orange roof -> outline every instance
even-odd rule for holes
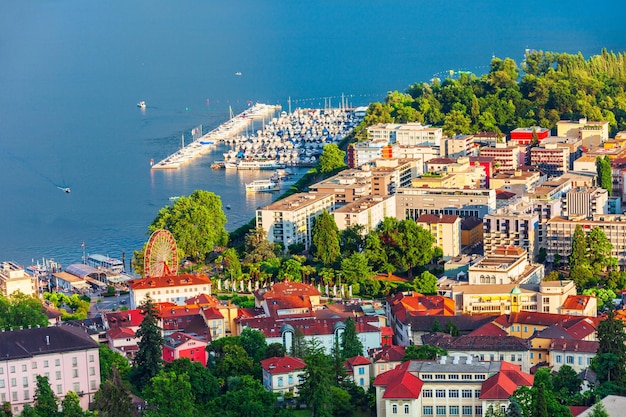
[[[391,346],[383,346],[379,349],[376,349],[374,353],[369,353],[374,362],[401,362],[405,355],[405,348],[401,346],[393,345]]]
[[[263,298],[276,298],[288,296],[320,296],[321,294],[319,290],[314,286],[302,283],[285,281],[274,284],[270,289],[264,291],[260,290],[256,291],[254,295],[258,294]]]
[[[370,360],[366,358],[363,356],[360,355],[347,359],[346,362],[348,364],[352,367],[362,365],[367,365],[371,364]]]
[[[171,275],[159,277],[148,277],[127,281],[132,290],[137,290],[155,288],[159,288],[196,285],[211,284],[211,280],[204,274],[182,274],[178,275]]]
[[[301,359],[294,357],[286,356],[284,357],[274,357],[262,360],[260,363],[262,368],[266,371],[273,375],[275,374],[286,373],[296,370],[302,369],[306,367],[306,363]]]
[[[493,323],[488,323],[483,326],[479,328],[468,334],[468,336],[499,336],[501,337],[508,336],[507,332],[495,324]]]
[[[181,306],[170,303],[159,303],[156,305],[159,310],[159,318],[164,319],[175,317],[194,315],[198,315],[201,309],[198,305],[187,305]]]
[[[108,324],[109,328],[126,327],[138,327],[142,323],[144,316],[138,308],[133,310],[128,310],[124,311],[114,312],[105,313],[105,318]]]
[[[215,296],[209,295],[203,293],[195,296],[189,299],[185,300],[185,304],[196,304],[196,305],[213,307],[224,306],[224,304],[219,301]]]
[[[118,328],[114,328],[107,331],[107,336],[112,339],[117,339],[134,338],[135,336],[135,331],[129,328],[125,327],[120,327]]]
[[[574,310],[578,310],[582,311],[586,308],[591,296],[585,295],[569,295],[565,300],[562,307],[563,309]]]
[[[402,293],[399,293],[387,299],[387,303],[391,306],[391,309],[395,317],[402,322],[406,323],[407,315],[415,316],[420,315],[436,315],[451,316],[455,315],[455,304],[452,298],[440,296],[427,296],[417,293],[410,295],[406,295]]]
[[[206,320],[215,319],[224,319],[224,317],[222,313],[217,308],[214,307],[210,308],[202,309],[201,313],[204,317]]]

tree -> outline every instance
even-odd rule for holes
[[[434,239],[431,233],[419,226],[412,219],[407,219],[400,221],[394,218],[386,217],[377,227],[375,231],[378,235],[381,243],[382,248],[385,252],[387,262],[391,264],[398,270],[407,271],[409,276],[412,277],[412,267],[424,265],[433,258],[434,251],[433,247]]]
[[[426,295],[436,295],[438,288],[438,281],[437,277],[428,271],[424,271],[418,276],[413,280],[413,286],[415,290],[419,293]]]
[[[48,326],[48,319],[45,314],[40,300],[33,296],[28,296],[17,290],[9,296],[8,299],[0,294],[0,328],[26,328],[38,326],[44,327]]]
[[[341,263],[341,272],[347,283],[354,283],[363,278],[369,278],[373,273],[366,257],[363,253],[355,252],[343,259]]]
[[[99,348],[100,374],[101,381],[106,380],[111,374],[114,367],[123,378],[129,374],[131,368],[127,358],[122,355],[118,352],[111,349],[105,344],[101,344]]]
[[[291,258],[284,261],[281,265],[277,278],[279,280],[286,280],[294,282],[299,282],[302,278],[302,266],[301,262],[293,258]]]
[[[521,406],[517,402],[514,398],[510,400],[509,406],[507,409],[506,413],[506,417],[524,417]]]
[[[545,263],[547,256],[547,249],[544,247],[540,247],[538,253],[536,257],[537,262],[542,264],[546,264]]]
[[[228,271],[228,278],[231,280],[240,279],[242,275],[242,271],[241,264],[238,257],[236,250],[233,248],[227,248],[223,253],[223,264],[225,271],[225,275]]]
[[[304,338],[304,334],[300,327],[296,327],[294,332],[294,336],[290,354],[292,356],[304,359],[307,353],[306,342]]]
[[[153,377],[143,391],[144,398],[150,406],[145,414],[148,417],[169,417],[173,416],[186,417],[196,417],[198,413],[195,406],[189,376],[185,373],[177,375],[177,373],[162,371]]]
[[[624,326],[621,320],[617,319],[613,310],[610,310],[606,319],[600,322],[598,326],[598,336],[599,346],[596,355],[592,361],[592,369],[596,372],[599,382],[603,383],[607,382],[615,384],[619,387],[624,387],[626,384],[626,351]]]
[[[590,414],[589,413],[589,417],[610,417],[606,409],[602,403],[598,401],[598,403],[594,405]]]
[[[338,259],[340,255],[339,238],[339,232],[333,216],[324,209],[322,213],[316,218],[313,227],[312,232],[313,254],[315,258],[321,261],[324,266],[329,266],[335,263]]]
[[[471,119],[463,112],[459,110],[452,110],[444,117],[443,132],[446,135],[451,137],[452,136],[460,134],[466,134],[470,133]]]
[[[485,417],[506,417],[504,412],[503,412],[499,406],[494,407],[493,403],[491,406],[490,404],[485,414]]]
[[[259,362],[265,357],[265,353],[267,349],[267,343],[264,334],[260,331],[255,329],[251,329],[247,327],[242,330],[240,335],[241,345],[248,355],[252,358],[254,362]]]
[[[213,398],[219,395],[220,387],[217,379],[208,368],[204,367],[200,362],[192,362],[187,358],[181,358],[165,364],[164,370],[167,372],[172,372],[179,376],[185,374],[188,376],[192,394],[194,399],[194,403],[205,407]]]
[[[100,417],[134,417],[134,407],[132,403],[129,390],[124,385],[121,376],[117,369],[113,367],[109,376],[101,385],[94,397],[95,410],[97,410]]]
[[[211,399],[210,403],[208,407],[209,415],[213,416],[234,417],[253,417],[257,416],[278,417],[284,417],[291,416],[292,414],[279,408],[275,407],[276,399],[275,395],[264,388],[261,382],[248,375],[237,377],[233,377],[228,379],[226,392],[222,395]]]
[[[533,417],[549,417],[547,405],[547,401],[545,395],[545,387],[542,383],[536,387],[536,391],[534,396]]]
[[[301,383],[299,387],[299,395],[310,408],[312,417],[332,417],[331,390],[330,388],[333,383],[332,378],[332,364],[330,358],[324,354],[323,348],[315,338],[308,347],[308,353],[304,359],[306,364],[301,379]]]
[[[596,297],[598,305],[597,304],[598,309],[603,309],[607,307],[611,307],[613,300],[617,298],[616,294],[613,290],[602,288],[589,288],[582,291],[583,295],[590,295]]]
[[[363,345],[358,336],[355,323],[353,319],[349,317],[345,322],[345,327],[343,332],[341,335],[341,351],[343,358],[347,359],[348,358],[360,355],[363,355]]]
[[[267,346],[267,348],[265,352],[265,358],[280,357],[284,357],[286,353],[286,350],[283,344],[279,343],[272,343]]]
[[[447,350],[443,348],[437,346],[427,345],[410,345],[405,348],[405,355],[402,360],[404,362],[410,360],[434,360],[442,356],[447,356]]]
[[[340,236],[340,244],[341,252],[343,256],[348,256],[356,252],[361,252],[364,248],[365,241],[364,236],[364,226],[360,224],[354,224],[341,231]]]
[[[63,417],[84,417],[85,413],[80,404],[80,400],[77,394],[73,391],[68,391],[65,396],[61,403],[62,413]]]
[[[441,326],[439,320],[436,318],[435,318],[431,327],[430,332],[433,333],[441,332]]]
[[[245,252],[244,263],[250,264],[253,263],[257,263],[277,257],[274,252],[276,246],[268,240],[266,231],[263,228],[257,227],[247,233],[245,237]]]
[[[58,410],[59,406],[59,402],[52,390],[49,383],[48,377],[39,375],[36,375],[36,387],[34,395],[34,410],[38,416],[54,417],[59,416]]]
[[[161,369],[162,361],[161,346],[163,342],[161,330],[158,326],[158,311],[153,303],[151,298],[148,295],[139,308],[143,317],[143,319],[135,335],[139,340],[138,345],[139,349],[133,361],[133,366],[130,373],[130,379],[136,388],[142,391],[152,377],[158,374]]]
[[[607,154],[604,158],[598,156],[596,159],[596,170],[598,178],[598,185],[603,189],[607,190],[609,196],[612,196],[612,176],[611,161]]]
[[[568,365],[563,365],[552,379],[553,389],[558,398],[567,399],[572,399],[575,395],[580,393],[582,381],[578,377],[576,372]],[[565,403],[569,404],[571,403],[567,402]]]
[[[225,379],[232,376],[253,375],[253,360],[242,346],[235,344],[228,344],[223,347],[224,354],[222,358],[217,361],[215,368],[215,376]]]
[[[196,190],[188,197],[181,197],[171,206],[165,206],[158,212],[157,216],[149,226],[149,234],[159,229],[165,229],[170,231],[176,239],[179,257],[189,256],[195,259],[201,259],[208,253],[214,250],[215,246],[225,246],[228,240],[228,234],[225,228],[227,220],[222,208],[222,203],[220,197],[210,191]]]
[[[458,327],[454,322],[450,321],[449,320],[446,324],[444,332],[454,337],[456,337],[460,336],[460,331]]]
[[[595,273],[599,273],[616,262],[611,261],[611,254],[613,246],[609,239],[607,237],[602,228],[598,227],[594,227],[587,236],[587,252],[590,266]]]
[[[324,174],[336,171],[346,166],[346,164],[344,160],[346,152],[341,150],[336,144],[331,143],[324,146],[318,162],[318,171]]]
[[[572,236],[571,248],[571,252],[569,256],[569,262],[570,270],[579,265],[588,265],[587,256],[587,242],[585,233],[581,225],[576,225],[574,233]]]

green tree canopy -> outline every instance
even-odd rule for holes
[[[268,347],[264,334],[260,330],[252,329],[247,327],[242,330],[240,335],[241,345],[254,362],[260,362],[265,356],[266,351]]]
[[[59,416],[58,410],[59,406],[59,401],[52,390],[49,383],[48,377],[40,375],[36,375],[36,387],[34,395],[34,410],[38,416],[55,417]]]
[[[165,364],[164,371],[168,372],[172,372],[178,375],[186,374],[188,376],[194,403],[205,407],[213,398],[219,395],[220,387],[217,378],[212,374],[210,370],[198,362],[192,362],[187,358],[181,358]]]
[[[416,360],[434,360],[442,356],[447,356],[447,350],[443,348],[435,346],[427,345],[410,345],[405,348],[405,355],[401,361]]]
[[[333,265],[340,258],[339,232],[333,216],[326,210],[323,211],[315,220],[312,231],[313,254],[315,258],[322,262],[326,266]]]
[[[275,245],[268,240],[266,231],[263,228],[257,227],[248,232],[245,237],[245,255],[243,260],[245,264],[258,263],[269,259],[276,258],[275,252]]]
[[[114,366],[109,375],[100,386],[94,397],[94,407],[100,417],[134,417],[134,407],[131,400],[130,392],[125,386],[119,373]]]
[[[438,288],[438,281],[437,277],[428,271],[423,271],[420,275],[415,277],[413,281],[413,286],[416,291],[422,294],[427,295],[436,295]]]
[[[598,185],[603,189],[607,190],[609,196],[612,196],[612,178],[611,161],[607,154],[604,158],[598,156],[596,159],[596,171],[598,179]]]
[[[322,174],[333,172],[347,166],[344,160],[346,152],[341,150],[336,144],[331,143],[324,146],[322,150],[322,153],[319,158],[318,165],[319,172],[324,173]]]
[[[152,378],[160,372],[163,361],[161,351],[161,347],[163,340],[161,329],[158,326],[158,311],[151,298],[148,295],[139,308],[143,316],[143,319],[135,336],[139,339],[138,345],[139,349],[133,361],[133,365],[130,374],[130,379],[136,388],[142,390]]]
[[[168,372],[163,370],[152,378],[143,391],[144,399],[148,402],[149,406],[145,414],[146,417],[170,417],[174,416],[187,417],[195,417],[199,415],[194,402],[194,398],[188,374],[184,373],[180,374],[173,372]]]
[[[362,343],[359,338],[356,329],[356,325],[353,319],[349,317],[345,322],[345,327],[343,332],[341,335],[341,353],[344,359],[345,359],[360,355],[363,355],[364,348]]]
[[[44,311],[40,300],[33,296],[28,296],[19,291],[13,293],[7,298],[0,294],[0,328],[8,329],[9,328],[26,328],[38,326],[45,327],[48,325],[48,319]]]

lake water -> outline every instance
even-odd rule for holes
[[[221,158],[221,151],[202,158],[174,172],[150,171],[149,159],[159,160],[179,147],[181,134],[190,135],[190,129],[202,123],[207,131],[229,118],[229,107],[240,113],[249,101],[283,105],[286,110],[289,97],[293,107],[322,107],[329,102],[337,107],[343,92],[352,106],[382,100],[388,90],[399,90],[452,69],[485,73],[492,55],[521,61],[525,48],[597,55],[603,47],[620,52],[626,49],[626,35],[621,28],[625,5],[605,0],[590,5],[581,1],[471,2],[346,0],[301,2],[236,0],[227,2],[188,1],[176,2],[152,0],[93,2],[78,0],[0,2],[0,260],[12,260],[27,265],[34,259],[53,258],[64,265],[81,261],[83,241],[88,253],[101,253],[120,258],[123,250],[127,257],[147,240],[147,226],[172,195],[187,195],[197,189],[206,189],[222,196],[231,231],[251,219],[256,208],[272,201],[269,194],[246,195],[242,184],[255,176],[211,170],[210,161]],[[142,99],[148,103],[144,113],[135,104]],[[63,193],[57,186],[71,186],[71,194]]]

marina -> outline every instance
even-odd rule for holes
[[[178,169],[184,164],[206,153],[218,142],[226,140],[240,133],[251,125],[255,119],[271,116],[277,111],[280,110],[280,106],[257,103],[236,116],[232,116],[232,109],[230,119],[216,128],[203,135],[201,126],[191,131],[194,139],[191,143],[185,146],[183,136],[181,149],[155,164],[151,159],[151,169],[160,170]]]

